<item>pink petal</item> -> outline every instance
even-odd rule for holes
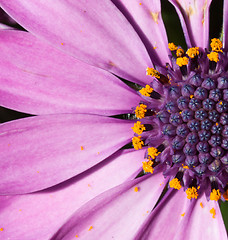
[[[64,51],[77,58],[95,66],[109,71],[129,80],[140,82],[147,82],[149,78],[145,73],[145,69],[152,64],[143,44],[130,24],[127,20],[111,1],[104,0],[100,0],[98,5],[96,0],[90,1],[85,1],[81,0],[73,1],[65,1],[55,0],[54,5],[52,0],[48,0],[42,1],[38,0],[28,1],[20,0],[16,1],[12,0],[0,0],[1,7],[19,23],[28,30],[40,37],[48,41],[56,47]]]
[[[4,228],[0,235],[1,239],[21,239],[25,240],[50,239],[53,234],[58,230],[60,226],[64,224],[74,211],[87,202],[99,194],[127,180],[133,173],[137,171],[144,157],[144,150],[134,151],[136,150],[123,150],[116,153],[106,160],[92,169],[64,183],[47,190],[37,193],[18,196],[1,196],[0,199],[1,203],[0,220],[0,228]]]
[[[1,65],[0,78],[1,78],[0,101],[1,105],[5,107],[32,114],[69,113],[96,113],[102,115],[112,115],[131,112],[132,107],[138,105],[141,98],[117,78],[107,72],[79,61],[46,44],[28,33],[19,31],[0,31],[0,45],[1,53],[0,57]]]
[[[220,210],[218,202],[214,201],[207,201],[207,200],[204,194],[202,197],[196,200],[194,206],[190,206],[186,213],[180,226],[177,231],[176,235],[174,239],[176,240],[180,240],[184,239],[189,240],[193,239],[196,240],[203,240],[201,239],[213,240],[217,239],[222,240],[227,240],[226,230]],[[215,210],[215,214],[214,219],[210,211],[213,207]],[[202,208],[200,203],[202,203]]]
[[[228,36],[227,38],[228,34],[228,1],[226,0],[224,0],[223,16],[223,39],[225,51],[228,51]]]
[[[52,115],[36,117],[31,117],[10,122],[0,125],[0,155],[1,159],[0,164],[1,174],[0,193],[7,194],[25,193],[40,190],[52,186],[68,179],[90,168],[104,159],[108,157],[123,146],[131,141],[132,135],[132,122],[94,115],[66,114]]]
[[[164,180],[162,174],[158,174],[148,178],[148,176],[139,178],[123,184],[100,195],[83,206],[72,215],[72,216],[51,239],[59,240],[60,239],[73,239],[77,234],[79,238],[86,239],[131,239],[144,220],[147,218],[149,213],[158,200],[164,185],[160,185],[163,180]],[[138,192],[134,191],[136,186],[138,188]]]
[[[190,202],[186,197],[185,192],[181,190],[177,191],[177,190],[170,189],[165,196],[153,211],[149,217],[144,223],[139,230],[135,238],[133,239],[138,240],[155,239],[174,239],[175,234],[178,226],[183,220],[181,214],[185,213],[188,206]]]
[[[134,1],[124,0],[118,1],[120,0],[115,0],[114,2],[125,15],[129,15],[128,19],[137,30],[138,26],[142,32],[138,31],[139,36],[144,40],[144,44],[148,47],[149,52],[152,56],[153,63],[158,64],[164,66],[166,62],[170,62],[169,56],[170,52],[168,48],[168,42],[165,28],[163,22],[161,14],[161,5],[160,1],[154,0]]]
[[[203,49],[208,47],[209,35],[209,8],[212,0],[203,1],[187,0],[177,1],[179,0],[169,0],[174,6],[175,7],[180,19],[185,37],[188,47],[195,47],[195,46],[203,48]]]

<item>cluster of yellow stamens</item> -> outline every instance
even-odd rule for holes
[[[159,79],[160,77],[160,73],[156,70],[153,68],[149,68],[149,66],[146,70],[146,75],[149,75],[155,77]]]
[[[219,57],[217,52],[212,52],[208,54],[207,55],[208,59],[211,61],[218,62],[219,61]]]
[[[147,113],[147,106],[144,104],[140,104],[140,105],[136,107],[135,112],[136,117],[140,119],[144,118],[145,116],[146,111]]]
[[[186,53],[190,58],[193,58],[199,55],[199,47],[191,47],[193,48],[189,48]]]
[[[211,38],[211,43],[210,44],[212,51],[219,52],[224,52],[220,49],[222,48],[222,43],[219,39],[215,38],[213,38],[212,40]]]
[[[198,196],[197,189],[194,187],[190,187],[192,188],[188,188],[186,191],[187,197],[189,199],[195,198],[196,200]]]
[[[221,194],[219,189],[215,190],[214,188],[210,194],[210,200],[213,200],[217,201],[221,198]]]
[[[178,57],[176,60],[176,64],[180,67],[184,66],[188,64],[189,60],[187,57]]]
[[[161,152],[158,152],[157,148],[151,147],[149,148],[148,149],[148,159],[152,159],[150,158],[155,159],[155,157],[159,155]]]
[[[168,43],[168,47],[171,51],[175,51],[179,48],[173,43]]]
[[[221,48],[222,48],[222,43],[219,39],[215,38],[214,37],[211,41],[210,47],[211,45],[212,53],[211,51],[208,55],[207,53],[207,56],[210,61],[218,62],[219,60],[219,56],[218,52],[223,52]]]
[[[132,143],[136,151],[137,150],[142,149],[142,147],[144,144],[145,143],[141,140],[141,136],[136,136],[132,138]]]
[[[154,170],[152,166],[154,162],[151,160],[150,160],[146,162],[143,162],[143,169],[145,173],[151,173],[152,174]]]
[[[153,91],[153,87],[152,89],[149,85],[146,85],[144,89],[143,87],[141,90],[138,91],[143,95],[149,97]]]
[[[178,48],[176,51],[176,56],[178,57],[182,57],[184,54],[184,50],[182,48]]]
[[[142,125],[140,121],[136,121],[138,122],[134,123],[134,127],[132,127],[133,131],[137,134],[139,135],[142,134],[143,131],[146,130],[145,126],[143,124]]]
[[[180,190],[182,186],[181,185],[180,181],[176,178],[172,179],[169,183],[169,186],[172,188],[179,190]]]

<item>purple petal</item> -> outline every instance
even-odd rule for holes
[[[141,2],[140,1],[118,0],[113,1],[124,14],[132,24],[144,43],[152,57],[153,63],[165,66],[165,63],[170,62],[169,56],[170,52],[168,48],[168,42],[165,28],[163,22],[161,14],[161,5],[160,1],[154,0],[145,0]]]
[[[71,218],[67,221],[53,237],[52,239],[58,240],[59,239],[73,239],[76,235],[83,239],[124,239],[132,239],[135,233],[142,223],[148,216],[149,213],[156,203],[163,189],[164,185],[160,185],[164,179],[161,173],[148,178],[148,176],[139,178],[129,182],[125,183],[102,194],[97,197],[83,206],[73,214]],[[138,192],[134,191],[136,186],[138,188]]]
[[[169,0],[174,6],[175,7],[180,19],[185,37],[186,41],[188,47],[195,47],[195,46],[203,48],[203,49],[208,47],[209,35],[209,8],[212,0],[203,1],[187,0],[178,1],[176,0]]]
[[[183,218],[181,224],[176,233],[175,240],[180,240],[184,239],[189,240],[193,239],[196,240],[203,240],[201,239],[213,240],[217,239],[222,240],[227,240],[226,230],[220,210],[218,202],[214,201],[207,201],[207,200],[204,194],[203,196],[195,201],[195,204],[190,205],[186,212],[186,214]],[[213,207],[215,210],[215,214],[214,218],[210,211]],[[202,208],[201,206],[202,203]]]
[[[177,190],[170,189],[149,217],[144,223],[141,227],[134,239],[140,240],[153,239],[174,239],[175,234],[178,226],[184,217],[180,216],[185,212],[190,201],[186,197],[185,192],[181,190],[177,191]]]
[[[84,1],[80,0],[74,1],[64,1],[56,0],[54,4],[52,0],[40,1],[41,0],[28,1],[20,0],[16,1],[12,0],[0,0],[1,7],[19,23],[28,30],[40,37],[48,41],[56,47],[64,51],[77,58],[95,66],[109,71],[129,80],[137,82],[148,82],[149,77],[145,73],[145,69],[152,64],[150,59],[142,42],[130,24],[127,20],[111,1],[104,0],[100,0],[98,5],[97,1]]]
[[[5,107],[32,114],[75,113],[95,113],[101,115],[112,115],[131,112],[131,108],[137,105],[141,98],[117,78],[110,73],[81,62],[63,53],[28,33],[19,31],[0,31],[0,45],[1,53],[0,57],[1,65],[0,78],[1,78],[0,101],[1,105]]]
[[[0,164],[1,174],[0,193],[7,194],[25,193],[40,190],[52,186],[70,178],[90,168],[112,154],[123,146],[131,141],[132,133],[132,122],[94,115],[72,114],[59,114],[21,119],[0,125],[0,155],[1,159]]]
[[[228,51],[228,1],[226,0],[224,0],[223,18],[223,39],[225,51]]]
[[[7,238],[28,240],[35,239],[50,239],[53,234],[65,223],[75,210],[99,194],[127,180],[139,167],[144,156],[144,151],[142,150],[137,151],[133,150],[123,150],[116,153],[106,160],[92,169],[60,185],[44,191],[32,194],[28,194],[19,196],[1,196],[0,199],[1,203],[0,220],[0,228],[4,228],[2,232],[0,232],[1,239],[9,239]]]

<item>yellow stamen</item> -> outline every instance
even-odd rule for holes
[[[214,188],[210,194],[210,200],[213,200],[217,201],[221,198],[221,194],[219,189],[215,190]]]
[[[93,229],[93,225],[92,227],[91,225],[88,231],[91,231]]]
[[[184,50],[182,48],[178,48],[176,51],[176,56],[178,57],[182,57],[184,53]]]
[[[226,201],[228,201],[228,188],[225,193],[224,192],[223,196]]]
[[[139,135],[142,134],[143,131],[146,130],[146,129],[143,124],[142,125],[140,121],[136,121],[138,122],[134,123],[134,127],[132,127],[133,131],[137,134]]]
[[[180,57],[176,59],[176,64],[180,67],[187,65],[189,60],[187,57]]]
[[[181,214],[182,217],[186,216],[185,215],[185,212]]]
[[[192,47],[194,48],[189,48],[186,53],[190,58],[193,58],[197,56],[198,54],[199,56],[199,50],[198,52],[199,48],[200,47]]]
[[[139,190],[140,189],[136,186],[134,189],[135,192],[138,192]]]
[[[196,200],[198,196],[197,189],[194,187],[190,188],[189,187],[186,191],[187,197],[189,199],[195,198]]]
[[[182,186],[181,187],[180,181],[176,178],[173,179],[169,182],[169,186],[172,188],[179,190],[180,190]]]
[[[220,49],[222,48],[222,43],[219,39],[215,38],[211,39],[211,44],[210,44],[212,51],[220,52],[224,52]]]
[[[219,60],[218,53],[216,52],[212,52],[209,54],[207,54],[208,59],[211,61],[218,62]]]
[[[84,148],[85,147],[81,146],[81,150],[84,150]]]
[[[147,68],[146,71],[146,75],[149,75],[155,77],[159,79],[160,77],[160,73],[156,70],[153,68]]]
[[[153,91],[153,87],[152,89],[149,85],[146,85],[144,89],[143,87],[141,90],[138,91],[143,95],[149,97]]]
[[[78,238],[78,235],[77,235],[74,237]]]
[[[141,139],[141,136],[137,136],[139,137],[133,137],[132,139],[132,143],[135,149],[138,150],[143,148],[141,147],[145,144],[144,143]]]
[[[145,173],[151,173],[152,174],[154,170],[152,166],[153,165],[153,161],[151,160],[147,161],[149,162],[142,162],[143,164],[143,169]]]
[[[168,43],[168,48],[172,51],[178,50],[176,49],[178,48],[174,43],[170,42],[172,43]]]
[[[189,169],[189,167],[183,164],[182,163],[182,167],[185,169]]]
[[[150,158],[155,159],[155,157],[159,155],[161,152],[157,152],[159,151],[155,148],[153,147],[149,147],[151,148],[148,148],[148,152],[149,158],[150,160]]]
[[[1,228],[0,227],[0,231],[3,231],[5,229]]]
[[[202,209],[204,207],[202,202],[200,202],[200,205]]]
[[[214,208],[213,207],[210,211],[210,213],[211,213],[213,218],[215,218],[216,212]]]
[[[193,95],[188,96],[190,97],[191,100],[194,96],[195,95]]]
[[[140,104],[140,105],[136,107],[135,113],[137,118],[141,119],[145,117],[145,113],[147,112],[147,106],[143,104]]]

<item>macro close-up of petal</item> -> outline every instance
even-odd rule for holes
[[[0,240],[71,240],[75,239],[158,240],[226,240],[228,225],[227,203],[228,199],[228,34],[228,0],[211,0],[205,1],[179,0],[102,0],[98,2],[94,0],[44,0],[24,1],[0,0],[0,147],[0,167],[1,171],[0,190]]]

